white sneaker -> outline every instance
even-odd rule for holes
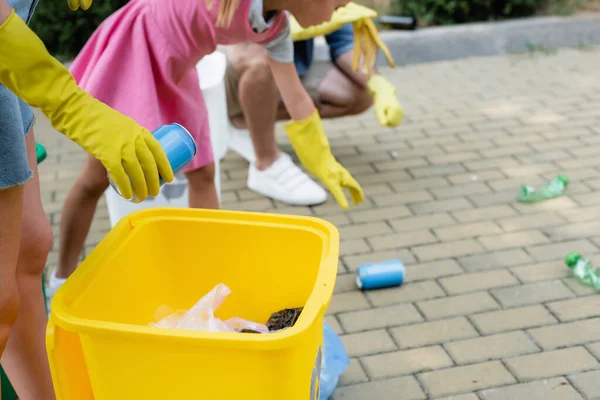
[[[50,306],[53,298],[55,294],[62,285],[66,282],[65,278],[57,278],[55,272],[52,272],[46,285],[46,296],[48,307],[48,311],[50,311]]]
[[[290,205],[299,206],[309,206],[321,204],[325,202],[327,198],[325,190],[312,180],[297,166],[293,162],[290,156],[285,153],[281,153],[281,155],[270,167],[263,171],[259,171],[253,162],[249,168],[248,185],[249,189],[270,198]]]
[[[236,127],[230,123],[230,131],[231,135],[230,139],[229,146],[232,149],[250,163],[254,163],[256,159],[255,153],[253,145],[249,131],[246,129],[241,129]]]

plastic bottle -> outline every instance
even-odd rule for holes
[[[562,195],[569,183],[568,177],[564,175],[559,175],[548,183],[547,185],[536,190],[534,187],[526,185],[521,186],[519,196],[519,201],[526,203],[540,202],[541,201],[558,197]]]
[[[600,290],[600,268],[594,268],[590,260],[583,258],[579,253],[573,252],[568,255],[565,260],[565,264],[571,269],[574,277],[583,284]]]

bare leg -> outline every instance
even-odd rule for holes
[[[323,119],[336,118],[340,117],[360,114],[369,109],[373,103],[373,98],[366,88],[355,83],[337,67],[333,66],[327,73],[321,82],[317,90],[319,101],[317,107],[320,115]],[[290,117],[286,109],[280,103],[277,113],[277,120],[289,120]]]
[[[320,102],[319,107],[320,115],[324,118],[333,118],[345,116],[361,114],[372,106],[373,102],[373,98],[366,88],[358,85],[351,80],[338,68],[335,67],[330,69],[318,88],[318,93]]]
[[[233,67],[237,69],[241,75],[238,88],[239,98],[243,114],[232,121],[237,127],[246,127],[250,132],[256,155],[256,166],[258,170],[263,171],[273,164],[280,157],[280,152],[275,141],[275,126],[279,96],[277,88],[268,65],[267,54],[263,47],[253,44],[246,44],[243,48],[237,46],[231,50]]]
[[[67,278],[74,272],[77,267],[80,255],[93,220],[97,204],[109,184],[106,171],[100,161],[88,155],[82,174],[80,175],[65,201],[62,215],[60,231],[59,264],[55,274],[59,278]]]
[[[40,194],[39,180],[36,176],[24,185],[24,193],[21,240],[19,255],[16,271],[16,275],[20,301],[19,313],[13,327],[2,361],[7,373],[21,400],[55,400],[54,391],[46,353],[45,334],[47,319],[41,285],[41,278],[52,243],[53,236],[49,221],[43,210]],[[37,175],[37,165],[34,136],[31,130],[26,137],[29,165],[30,169]]]
[[[190,208],[219,209],[219,202],[214,181],[215,169],[214,162],[206,166],[196,170],[185,173],[189,183],[189,204]]]
[[[17,187],[0,191],[0,235],[0,357],[4,353],[11,328],[16,320],[19,306],[19,297],[16,278],[16,269],[20,244],[23,201],[23,187]]]

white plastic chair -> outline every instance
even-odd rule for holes
[[[225,84],[224,80],[226,68],[226,57],[224,53],[217,51],[201,59],[196,68],[199,76],[201,89],[205,100],[208,112],[212,146],[215,159],[215,184],[220,202],[221,196],[220,167],[220,161],[225,155],[229,146],[230,135],[226,101]],[[189,195],[188,182],[184,174],[178,173],[174,182],[163,186],[160,193],[156,198],[152,198],[138,204],[131,203],[123,199],[110,187],[105,194],[111,226],[115,225],[120,219],[132,212],[143,209],[157,207],[178,207],[185,208],[189,207],[188,193]]]

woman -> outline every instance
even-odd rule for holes
[[[21,400],[51,400],[55,398],[45,350],[46,313],[40,285],[41,276],[52,241],[52,230],[41,205],[39,181],[36,175],[36,161],[35,142],[32,126],[35,119],[30,106],[39,107],[58,131],[64,134],[99,160],[111,174],[124,195],[134,193],[142,199],[159,193],[159,173],[167,181],[172,181],[173,174],[168,161],[160,146],[147,130],[93,98],[78,87],[69,72],[47,52],[43,44],[27,26],[36,4],[36,0],[0,0],[0,352],[2,364]]]

